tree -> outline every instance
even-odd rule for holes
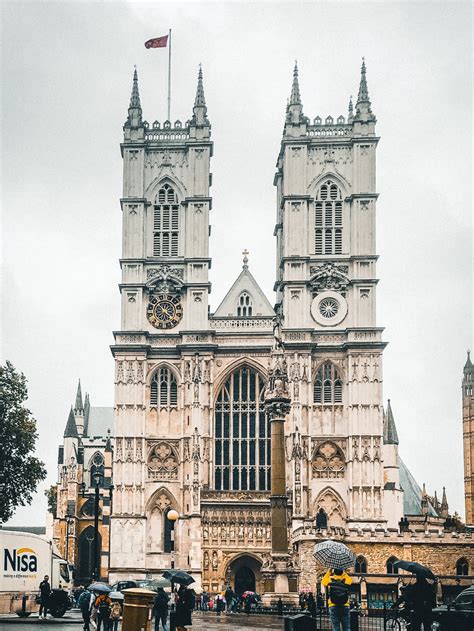
[[[18,373],[10,362],[6,361],[5,365],[0,367],[0,522],[5,522],[12,516],[17,506],[24,506],[30,504],[32,500],[32,493],[36,491],[37,484],[46,477],[46,470],[43,462],[32,455],[38,435],[36,429],[36,422],[31,413],[23,404],[27,397],[27,381],[23,373]]]
[[[47,498],[48,507],[48,511],[52,514],[54,518],[56,518],[57,510],[57,486],[58,485],[54,484],[44,491]]]

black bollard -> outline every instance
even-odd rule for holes
[[[350,612],[350,627],[351,631],[359,631],[359,613],[358,609],[351,609]]]

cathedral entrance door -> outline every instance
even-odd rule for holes
[[[236,571],[235,576],[235,591],[237,595],[241,595],[244,591],[256,591],[256,583],[255,576],[254,572],[250,568],[246,566],[242,566]]]

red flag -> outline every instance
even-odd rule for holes
[[[151,39],[145,42],[145,46],[147,49],[152,48],[159,48],[166,47],[168,42],[168,35],[167,35]]]

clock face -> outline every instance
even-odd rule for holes
[[[147,317],[152,326],[159,329],[167,329],[174,328],[182,320],[183,311],[179,297],[171,294],[158,294],[151,297],[147,309]]]

